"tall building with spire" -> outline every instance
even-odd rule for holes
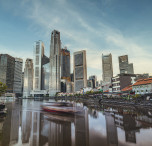
[[[112,61],[112,57],[111,53],[107,55],[103,55],[102,53],[102,63],[103,77],[103,81],[105,82],[109,82],[110,84],[111,80],[112,76],[113,78],[113,70]]]
[[[50,79],[49,92],[49,96],[53,96],[58,92],[60,92],[61,85],[60,81],[61,83],[60,78],[60,68],[61,64],[60,61],[61,45],[60,36],[60,32],[56,30],[54,30],[53,32],[52,30],[51,37],[50,52]]]

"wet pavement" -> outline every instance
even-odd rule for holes
[[[136,146],[152,146],[152,111],[138,109],[136,108],[130,108],[126,109],[120,108],[113,108],[106,106],[106,107],[98,105],[91,105],[88,103],[84,105],[83,103],[76,103],[80,106],[84,106],[84,110],[80,113],[75,115],[64,115],[52,114],[45,112],[40,108],[43,101],[26,100],[18,100],[11,102],[5,102],[8,110],[6,116],[0,115],[0,145],[3,146],[25,146],[88,146]]]

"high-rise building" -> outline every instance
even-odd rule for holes
[[[87,87],[87,71],[86,56],[86,52],[85,50],[81,50],[83,51],[74,52],[74,92],[79,91],[83,88],[86,87]]]
[[[24,71],[24,86],[23,93],[23,97],[27,97],[30,96],[30,93],[33,89],[33,60],[31,59],[26,59]]]
[[[92,88],[95,88],[96,86],[97,76],[93,75],[94,76],[91,76],[90,75],[89,80],[92,80]]]
[[[17,94],[15,95],[18,96],[22,96],[22,74],[23,60],[19,58],[15,58],[15,63],[14,76],[14,80],[13,93]]]
[[[42,63],[42,59],[44,56],[44,43],[41,41],[37,41],[36,43],[35,41],[34,48],[34,61],[33,59],[34,63],[33,61],[34,67],[34,71],[33,86],[33,90],[39,90],[39,91],[43,89],[44,85],[43,74]]]
[[[130,63],[129,65],[128,59],[128,55],[123,55],[125,56],[120,56],[118,57],[119,61],[119,64],[120,74],[126,73],[124,74],[134,74],[133,63]]]
[[[0,54],[0,81],[6,84],[7,88],[7,92],[12,93],[13,93],[14,77],[15,60],[15,58],[7,54]]]
[[[51,37],[50,52],[50,78],[49,93],[50,96],[54,96],[57,92],[60,92],[61,85],[59,84],[61,84],[60,81],[61,83],[60,78],[60,58],[61,48],[60,33],[59,31],[54,30],[53,32],[52,30]]]
[[[48,87],[49,81],[49,60],[50,62],[49,58],[44,55],[44,43],[41,41],[36,41],[34,44],[34,70],[33,87],[33,91],[31,92],[32,96],[36,97],[41,96],[48,94],[49,86]]]
[[[66,46],[64,49],[61,49],[61,79],[65,79],[69,81],[70,81],[70,52],[71,51],[67,50]]]
[[[103,81],[106,82],[111,82],[111,78],[113,77],[113,70],[112,61],[112,57],[111,53],[107,55],[103,55],[102,53],[102,63],[103,77]]]
[[[87,87],[89,87],[93,88],[93,81],[91,80],[87,80]]]

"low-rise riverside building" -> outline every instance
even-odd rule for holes
[[[132,89],[135,93],[136,94],[145,94],[152,93],[152,78],[147,78],[149,79],[142,79],[138,80],[134,85],[133,83]]]
[[[112,78],[112,92],[121,92],[121,90],[130,85],[132,85],[132,78],[137,76],[134,74],[118,74],[118,75]]]

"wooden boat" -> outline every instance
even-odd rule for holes
[[[68,102],[47,102],[42,104],[45,106],[60,106],[73,107],[73,104]]]
[[[84,109],[81,107],[73,107],[59,106],[61,107],[57,106],[42,106],[42,109],[45,111],[59,113],[72,114],[79,112],[80,112]]]

